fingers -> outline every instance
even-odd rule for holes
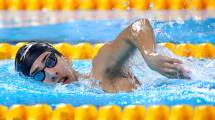
[[[191,79],[189,75],[190,75],[191,71],[187,70],[183,67],[181,65],[177,65],[177,69],[179,74],[177,75],[182,79]]]
[[[169,63],[165,63],[164,62],[163,67],[170,69],[173,69],[179,71],[185,72],[189,72],[189,71],[184,69],[184,67],[180,64],[173,64]]]
[[[163,71],[165,74],[174,75],[178,74],[176,73],[178,72],[174,69],[164,68]]]
[[[182,70],[180,71],[176,69],[167,68],[163,68],[163,71],[161,72],[160,73],[165,76],[171,79],[190,79],[189,75],[183,71]]]
[[[172,79],[176,78],[176,75],[165,72],[158,72],[161,74],[166,77],[170,79]]]
[[[163,75],[169,78],[185,79],[189,79],[189,75],[187,74],[189,74],[186,69],[184,69],[182,65],[181,66],[182,62],[183,61],[173,58],[172,58],[165,56],[158,56],[155,60],[159,59],[157,60],[159,61],[155,61],[156,65],[155,63],[153,67],[151,67],[151,68],[157,71]]]
[[[170,58],[170,60],[169,58],[167,62],[163,64],[163,68],[165,68],[167,72],[172,72],[173,74],[173,70],[176,74],[178,72],[182,72],[182,73],[186,71],[181,64],[182,63],[180,60]],[[179,62],[180,64],[178,64]],[[176,62],[178,63],[175,63]]]
[[[182,64],[183,62],[182,61],[178,59],[172,58],[172,62],[175,63]]]
[[[171,64],[167,62],[168,63],[164,63],[163,66],[165,68],[173,69],[177,69],[177,65],[175,64]]]
[[[182,64],[183,62],[181,60],[173,58],[167,57],[166,56],[166,60],[165,58],[166,62],[173,63],[171,64],[175,63]]]

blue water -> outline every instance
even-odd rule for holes
[[[63,23],[49,25],[29,27],[4,28],[0,28],[0,38],[1,42],[10,42],[34,40],[42,40],[42,41],[46,40],[52,42],[67,42],[71,43],[86,42],[96,43],[97,42],[111,41],[127,26],[135,20],[80,20],[78,21],[74,21]],[[156,36],[157,42],[162,42],[185,43],[197,43],[208,42],[215,43],[215,18],[209,18],[204,20],[197,20],[191,19],[183,21],[184,20],[171,21],[161,22],[155,21],[151,21]]]
[[[130,93],[121,92],[112,94],[110,93],[106,93],[100,88],[95,80],[81,80],[78,82],[63,86],[59,84],[55,85],[45,85],[19,75],[14,69],[14,60],[6,60],[0,61],[0,104],[10,106],[14,104],[26,104],[26,105],[42,103],[46,103],[54,107],[55,106],[60,103],[69,103],[75,106],[86,104],[92,104],[98,106],[110,104],[115,104],[121,106],[125,106],[131,104],[151,105],[156,104],[176,105],[177,104],[189,104],[193,106],[204,104],[208,104],[215,105],[215,61],[207,59],[200,60],[189,58],[177,58],[184,61],[184,66],[193,72],[190,74],[191,80],[172,79],[168,79],[149,69],[140,55],[137,52],[129,61],[126,66],[131,69],[142,83],[144,85]],[[0,42],[15,42],[25,40],[46,40],[52,42],[67,42],[72,43],[85,42],[89,42],[93,43],[113,40],[121,30],[131,23],[133,20],[111,20],[90,21],[83,20],[79,21],[76,21],[58,24],[42,26],[32,27],[2,28],[0,30]],[[157,42],[165,42],[169,41],[175,43],[197,43],[208,42],[215,43],[215,19],[211,18],[207,18],[209,19],[197,21],[192,19],[184,21],[171,21],[165,22],[151,21],[155,34]],[[73,66],[78,71],[82,73],[91,73],[91,61],[73,61]],[[158,52],[172,57],[176,57],[167,50],[159,47]]]
[[[147,106],[155,104],[175,105],[178,104],[188,104],[193,106],[205,104],[215,105],[215,61],[206,59],[198,60],[190,58],[183,58],[175,56],[171,52],[164,48],[158,47],[157,51],[161,54],[166,55],[180,59],[184,62],[184,67],[192,71],[190,75],[191,80],[174,79],[168,79],[153,71],[149,69],[140,54],[137,51],[134,56],[124,65],[131,69],[143,85],[136,90],[129,93],[124,92],[112,93],[105,93],[98,85],[98,81],[91,79],[86,80],[80,79],[80,81],[66,85],[56,84],[58,85],[47,85],[37,82],[33,81],[32,79],[21,76],[14,70],[14,60],[6,60],[0,61],[0,104],[10,106],[14,104],[22,104],[29,105],[34,104],[45,103],[50,105],[54,107],[60,103],[68,103],[77,106],[87,104],[91,104],[99,106],[110,104],[115,104],[123,107],[130,104],[139,104]],[[70,66],[73,67],[82,74],[86,74],[91,72],[91,60],[84,60],[82,61],[73,61],[73,65]]]

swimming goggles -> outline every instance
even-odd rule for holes
[[[33,79],[37,80],[35,81],[39,81],[43,82],[46,76],[45,77],[45,73],[44,69],[47,68],[52,68],[56,66],[57,62],[57,56],[56,58],[55,53],[50,53],[47,58],[45,62],[45,65],[43,69],[35,72],[35,73],[32,74]]]

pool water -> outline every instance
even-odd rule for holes
[[[168,79],[162,76],[156,72],[149,69],[138,51],[129,59],[125,66],[129,67],[130,69],[137,77],[143,85],[136,90],[128,93],[122,91],[117,93],[107,93],[102,90],[98,85],[98,81],[91,79],[85,80],[81,79],[77,82],[66,85],[57,84],[55,85],[46,85],[39,82],[36,82],[29,78],[24,77],[19,75],[14,69],[14,60],[6,60],[0,61],[0,104],[8,106],[15,104],[23,104],[28,105],[44,103],[51,105],[53,107],[60,103],[68,103],[77,106],[87,104],[91,104],[99,106],[110,104],[115,104],[123,107],[127,105],[134,104],[139,104],[147,106],[155,104],[175,105],[178,104],[189,104],[195,106],[205,104],[215,105],[215,61],[213,60],[205,59],[199,60],[191,58],[184,58],[178,57],[174,55],[168,50],[160,46],[157,46],[157,51],[161,54],[180,59],[184,62],[184,67],[192,71],[190,75],[191,80],[174,79]],[[91,71],[91,60],[80,60],[71,62],[71,67],[73,67],[78,71],[83,74],[89,74]]]
[[[46,103],[54,107],[60,103],[69,103],[75,106],[86,104],[92,104],[98,106],[110,104],[115,104],[123,107],[124,106],[132,104],[139,104],[147,106],[155,104],[175,105],[178,104],[189,104],[195,106],[205,104],[215,105],[215,61],[212,59],[204,59],[182,58],[174,55],[166,49],[159,46],[157,50],[160,54],[181,59],[184,63],[184,67],[192,71],[190,75],[191,80],[173,79],[168,79],[154,71],[149,69],[138,51],[130,59],[126,65],[135,74],[142,84],[142,86],[137,89],[129,93],[124,92],[112,93],[106,93],[100,88],[97,81],[92,79],[84,80],[80,78],[80,81],[66,85],[56,84],[58,85],[46,85],[32,80],[23,76],[20,76],[14,69],[14,60],[4,60],[0,61],[0,104],[8,106],[15,104],[22,104],[29,105],[33,104]],[[135,20],[124,20],[79,20],[62,23],[39,26],[28,27],[0,28],[0,38],[1,42],[7,42],[12,43],[24,40],[46,40],[53,43],[62,42],[76,43],[81,42],[88,42],[92,43],[103,42],[107,42],[112,40],[117,36],[119,32]],[[209,18],[202,20],[196,20],[192,19],[184,20],[172,20],[160,22],[158,21],[151,21],[155,33],[156,41],[159,42],[188,43],[197,43],[210,42],[215,44],[215,18]],[[78,71],[84,74],[90,74],[91,70],[91,60],[81,60],[79,61],[73,61],[71,65]]]
[[[131,23],[137,19],[122,20],[124,19],[116,19],[114,20],[80,20],[61,23],[38,26],[20,27],[4,28],[0,28],[0,38],[1,42],[11,42],[34,40],[39,40],[44,41],[44,40],[55,43],[60,42],[66,42],[74,44],[81,42],[88,42],[93,43],[102,42],[107,42],[115,39],[118,34],[126,27]],[[208,18],[201,20],[196,20],[192,19],[182,20],[181,19],[177,20],[159,21],[151,20],[151,23],[154,30],[156,36],[156,40],[158,43],[162,42],[185,43],[199,43],[210,42],[215,44],[215,18]],[[1,25],[1,20],[0,23]]]

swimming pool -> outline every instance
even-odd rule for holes
[[[4,60],[0,61],[0,104],[8,106],[16,104],[22,104],[29,105],[43,103],[49,104],[54,107],[60,103],[68,103],[74,106],[78,106],[86,104],[92,104],[96,106],[101,106],[111,104],[115,104],[123,107],[132,104],[139,104],[147,106],[158,104],[172,105],[181,104],[188,104],[195,106],[205,104],[215,105],[215,90],[214,92],[215,84],[214,82],[215,78],[215,63],[213,59],[205,59],[181,58],[185,63],[185,67],[192,69],[191,80],[172,79],[168,79],[151,70],[146,66],[138,52],[137,52],[127,65],[131,67],[132,70],[144,85],[138,89],[130,93],[121,92],[113,94],[103,92],[98,86],[96,80],[85,80],[64,86],[59,84],[55,85],[46,85],[35,82],[29,78],[21,77],[18,73],[14,71],[14,60]],[[68,42],[73,43],[89,41],[93,43],[110,41],[126,26],[134,20],[81,20],[77,21],[67,22],[64,23],[41,26],[29,27],[5,28],[0,29],[0,39],[4,42],[9,42],[13,43],[22,40],[37,39],[41,40],[46,39],[55,43],[58,42]],[[153,21],[152,23],[156,36],[158,42],[189,43],[199,43],[208,42],[215,43],[214,33],[215,29],[215,18],[208,18],[203,20],[198,20],[190,19],[183,21],[180,20],[176,21],[172,20],[168,21]],[[90,73],[91,63],[90,65],[90,60],[79,60],[77,61],[73,61],[73,65],[79,72]],[[158,51],[162,54],[166,54],[175,57],[171,52],[164,48],[158,46]]]
[[[38,11],[34,12],[22,11],[24,12],[18,12],[14,11],[10,12],[6,11],[0,12],[0,38],[1,42],[12,42],[34,40],[45,40],[56,43],[62,42],[66,42],[74,44],[82,42],[86,42],[95,43],[101,42],[101,43],[110,41],[114,39],[122,29],[132,22],[140,18],[148,18],[152,21],[152,25],[154,29],[158,43],[162,42],[185,43],[201,43],[208,42],[215,43],[213,35],[214,35],[214,25],[215,19],[214,11],[196,11],[182,10],[180,11],[116,11],[86,11],[64,12],[56,11],[58,12],[42,12]]]

